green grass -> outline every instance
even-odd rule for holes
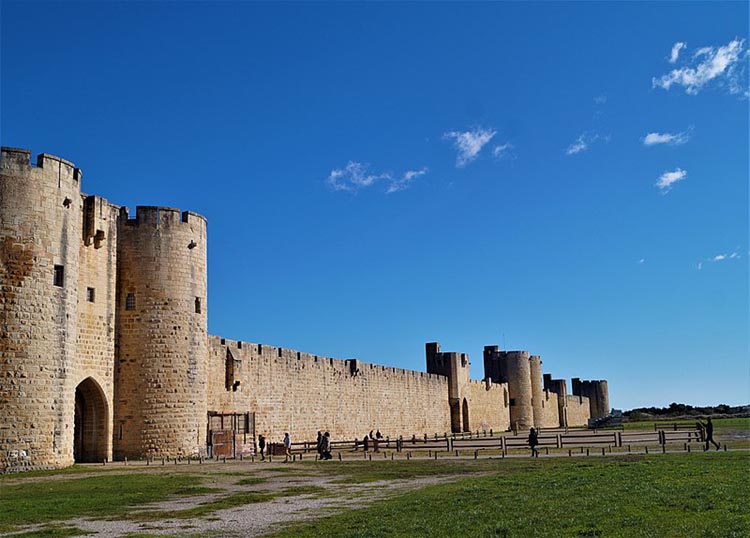
[[[275,538],[298,538],[328,536],[359,538],[433,537],[576,538],[592,536],[627,538],[744,538],[750,535],[750,483],[747,478],[750,467],[750,456],[741,452],[717,453],[704,454],[612,457],[608,458],[545,459],[520,462],[500,461],[491,474],[428,487],[379,502],[367,508],[347,511],[312,522],[292,525],[274,534]]]
[[[259,477],[248,477],[242,479],[237,482],[236,481],[236,485],[255,485],[263,483],[267,481],[267,479]]]
[[[13,484],[3,484],[0,488],[0,532],[6,532],[20,526],[74,518],[83,516],[120,515],[130,511],[133,506],[162,500],[179,493],[192,494],[206,491],[198,486],[202,477],[184,474],[148,474],[144,473],[116,474],[106,473],[98,476],[73,479],[37,480]]]
[[[75,536],[85,536],[93,533],[78,528],[66,526],[51,526],[40,529],[16,534],[12,534],[13,538],[65,538]]]
[[[378,460],[377,462],[354,461],[343,464],[320,468],[321,473],[333,474],[341,477],[332,481],[337,484],[355,484],[389,480],[395,480],[415,478],[430,476],[441,476],[477,472],[487,469],[487,460],[442,460],[437,464],[431,460],[413,460],[407,461],[403,460],[397,461]]]
[[[653,431],[655,424],[664,427],[671,426],[672,424],[695,425],[697,421],[705,422],[705,419],[690,419],[647,421],[627,422],[623,424],[624,430],[648,430]],[[723,432],[730,431],[750,431],[750,418],[718,418],[713,420],[716,434]]]

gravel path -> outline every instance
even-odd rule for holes
[[[335,483],[341,476],[314,473],[302,468],[299,474],[293,472],[293,468],[285,468],[281,473],[270,469],[253,475],[266,480],[262,483],[250,485],[236,484],[242,477],[231,473],[207,475],[202,484],[210,487],[221,488],[222,492],[185,497],[139,506],[132,511],[133,519],[104,520],[84,518],[66,520],[61,524],[91,532],[90,536],[113,538],[126,536],[130,533],[181,536],[206,532],[215,532],[217,536],[238,537],[249,537],[260,536],[272,530],[276,525],[321,517],[346,509],[364,507],[376,501],[430,485],[458,480],[459,476],[426,477],[352,484]],[[325,490],[319,492],[277,497],[268,501],[242,505],[237,507],[217,510],[203,517],[191,518],[167,518],[154,521],[138,521],[138,515],[154,511],[172,512],[196,507],[204,503],[239,492],[275,493],[291,488],[311,486]],[[45,528],[48,524],[25,528],[21,531],[0,535],[10,537],[14,534]],[[87,473],[75,477],[84,477]]]

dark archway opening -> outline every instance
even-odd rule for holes
[[[460,405],[458,400],[450,400],[451,429],[453,433],[461,433],[460,410]]]
[[[76,386],[75,399],[74,432],[74,462],[81,463],[100,462],[107,458],[107,441],[108,437],[107,424],[108,409],[106,399],[102,390],[93,378],[89,377]]]
[[[469,413],[469,409],[467,400],[464,397],[462,407],[463,429],[464,432],[470,432]]]

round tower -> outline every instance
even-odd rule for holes
[[[120,214],[118,251],[117,360],[115,374],[116,415],[115,420],[115,454],[117,458],[165,455],[188,455],[202,453],[206,447],[207,393],[206,383],[208,348],[206,295],[207,289],[206,219],[198,214],[162,207],[137,207],[136,219],[129,219],[125,210]]]
[[[529,354],[527,351],[508,351],[504,358],[507,379],[509,388],[510,408],[510,424],[520,430],[526,430],[534,426],[534,414],[532,404],[532,389]]]
[[[82,202],[79,185],[82,173],[71,163],[53,155],[39,154],[35,167],[30,161],[30,151],[2,147],[0,161],[0,318],[0,470],[64,466],[72,464],[74,458],[75,356],[77,333],[77,306],[79,251],[82,232]]]
[[[542,373],[542,364],[541,357],[537,355],[532,355],[529,359],[532,402],[534,424],[536,428],[542,427],[544,420],[543,396]]]
[[[607,416],[610,412],[610,407],[608,391],[608,382],[605,380],[599,380],[597,381],[592,381],[592,394],[596,401],[596,406],[597,416],[594,416],[593,409],[591,414],[592,418],[597,418]]]

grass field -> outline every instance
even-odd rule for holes
[[[505,462],[487,476],[466,478],[454,483],[434,486],[384,501],[368,508],[341,513],[324,519],[290,527],[274,534],[274,538],[334,536],[361,538],[428,536],[433,537],[577,537],[600,536],[604,537],[745,538],[750,535],[750,486],[747,481],[750,459],[745,453],[707,453],[686,457],[682,455],[666,455],[655,457],[619,457],[585,460],[551,459],[506,467]]]
[[[623,424],[624,429],[629,430],[649,430],[653,431],[655,425],[662,427],[670,426],[673,424],[694,426],[697,421],[705,422],[705,419],[681,419],[679,420],[639,421],[640,422],[627,422]],[[744,431],[750,434],[750,418],[719,418],[713,420],[716,434],[723,432],[732,431]]]
[[[332,536],[356,538],[403,537],[564,537],[744,538],[750,535],[750,451],[724,452],[536,458],[408,460],[388,461],[308,462],[285,465],[241,463],[165,467],[77,466],[64,470],[0,476],[0,533],[25,530],[21,538],[77,536],[85,533],[69,521],[81,517],[115,519],[144,525],[145,532],[121,534],[130,538],[172,535],[203,537],[230,535],[204,527],[189,532],[181,529],[234,516],[227,508],[273,510],[275,501],[303,505],[303,498],[325,498],[328,508],[309,514],[318,517],[302,523],[280,520],[280,525],[264,530],[277,538]],[[396,490],[372,501],[366,499],[368,491],[398,482],[418,484],[410,491]],[[750,421],[743,418],[738,422],[716,422],[717,433],[744,435]],[[343,501],[361,495],[365,508],[344,508]],[[180,498],[193,503],[177,507],[163,503]],[[420,481],[440,478],[448,482],[424,486]],[[150,503],[151,512],[143,512],[143,506]]]

